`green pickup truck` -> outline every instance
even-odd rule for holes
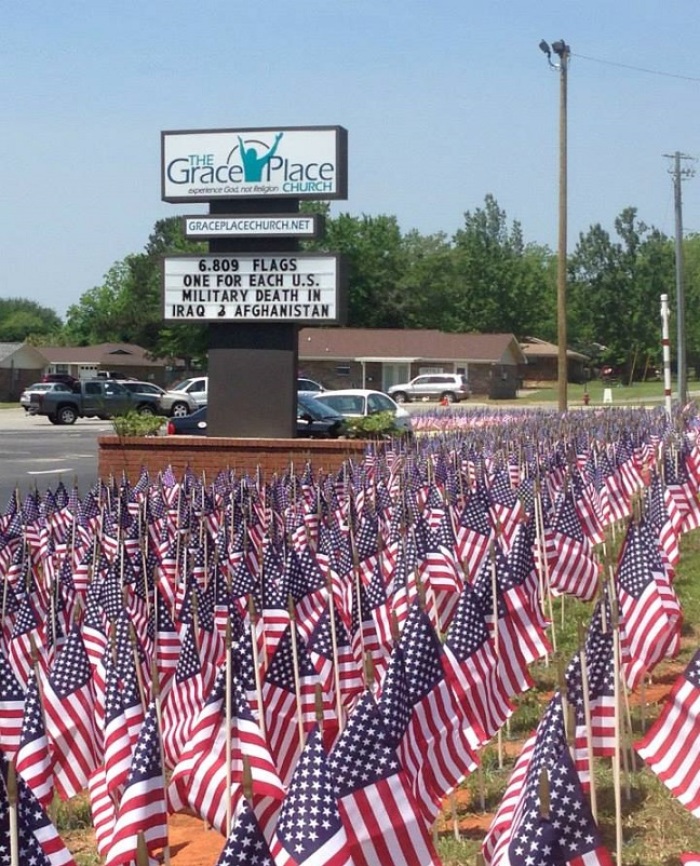
[[[28,409],[29,414],[46,416],[52,424],[63,425],[73,424],[79,418],[98,418],[104,420],[133,411],[146,415],[161,415],[159,395],[133,393],[117,382],[107,379],[95,379],[77,382],[72,391],[62,391],[38,393],[32,393]]]

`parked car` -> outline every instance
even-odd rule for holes
[[[316,398],[298,394],[296,434],[299,438],[339,438],[345,434],[346,422],[344,417],[330,408],[317,402]],[[206,435],[207,429],[207,407],[203,406],[189,416],[171,418],[167,425],[167,435]]]
[[[31,393],[28,410],[29,414],[46,416],[52,424],[71,425],[79,418],[91,418],[96,417],[103,420],[135,411],[141,414],[154,416],[159,413],[158,397],[152,394],[132,393],[114,380],[96,378],[82,381],[74,388],[58,391],[50,391],[39,393]]]
[[[388,390],[388,394],[398,403],[410,402],[415,400],[430,399],[453,403],[466,399],[470,396],[470,391],[466,377],[461,374],[426,374],[415,377],[409,382],[391,386]]]
[[[196,402],[198,406],[206,405],[208,401],[208,376],[193,377],[183,380],[168,390],[171,392],[177,392],[183,396],[186,394],[192,396]]]
[[[297,391],[301,392],[318,393],[327,390],[322,384],[314,380],[307,378],[297,378]]]
[[[61,382],[40,382],[31,385],[22,392],[19,401],[21,406],[28,412],[33,395],[36,395],[49,392],[72,392],[71,386]]]
[[[400,406],[390,397],[383,393],[371,390],[361,389],[343,389],[345,390],[329,391],[317,394],[312,399],[329,407],[347,418],[363,417],[382,412],[391,412],[394,416],[395,424],[398,429],[404,432],[410,432],[412,428],[411,418],[408,412]]]
[[[168,417],[179,417],[189,415],[200,407],[192,394],[182,391],[168,391],[153,383],[134,380],[120,380],[120,384],[133,393],[155,394],[159,397],[160,413]]]
[[[42,375],[42,382],[62,383],[72,387],[77,386],[80,380],[70,374],[60,373],[51,373]]]

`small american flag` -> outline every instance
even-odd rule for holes
[[[290,783],[288,792],[281,809],[274,838],[271,847],[277,866],[351,866],[352,861],[345,831],[336,800],[333,783],[322,741],[322,735],[318,728],[314,728],[308,739]]]
[[[700,819],[700,750],[689,744],[696,744],[700,735],[700,650],[697,650],[684,672],[677,680],[659,717],[642,740],[635,744],[635,748],[651,769],[685,807]]]
[[[132,763],[116,817],[114,830],[106,859],[106,866],[125,866],[132,863],[136,857],[138,833],[142,832],[150,856],[154,855],[155,850],[167,845],[167,816],[160,740],[155,702],[149,706],[134,752]]]

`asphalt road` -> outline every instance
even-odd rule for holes
[[[36,487],[42,493],[49,489],[55,489],[60,479],[70,489],[76,482],[81,495],[89,489],[97,478],[98,451],[97,436],[114,433],[110,422],[95,420],[79,419],[73,426],[54,426],[44,417],[27,415],[22,408],[0,409],[0,510],[3,510],[13,490],[18,488],[22,496]]]

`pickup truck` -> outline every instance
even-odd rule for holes
[[[95,417],[105,420],[117,415],[123,415],[130,411],[136,411],[145,415],[155,415],[160,414],[159,396],[129,392],[123,385],[112,380],[95,378],[78,382],[72,391],[62,391],[38,393],[32,393],[28,409],[29,414],[47,416],[51,424],[64,425],[73,424],[80,417],[90,418]]]

